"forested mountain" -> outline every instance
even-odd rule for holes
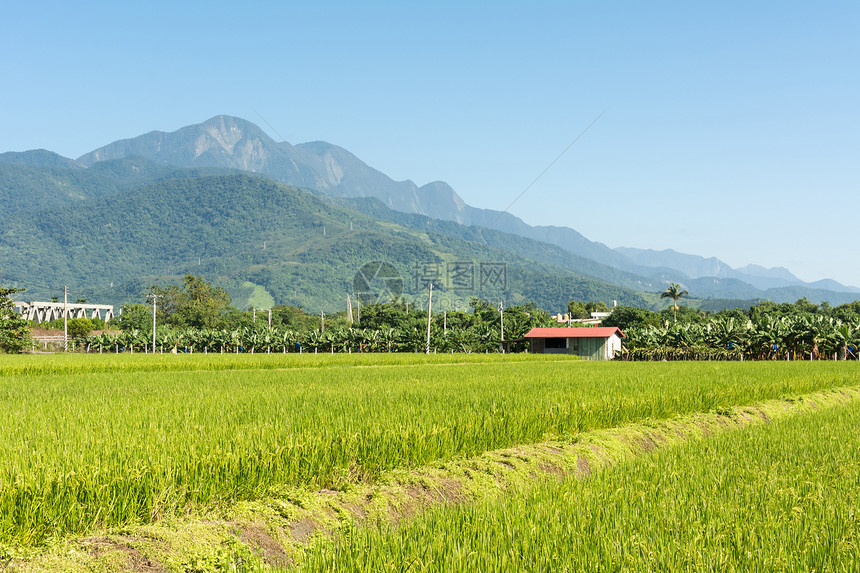
[[[705,299],[771,300],[790,303],[801,297],[838,304],[854,300],[860,290],[830,281],[804,283],[785,270],[752,266],[735,270],[721,261],[669,251],[610,248],[566,227],[530,226],[508,213],[468,206],[447,183],[439,181],[419,187],[410,181],[394,181],[345,150],[323,141],[297,145],[275,141],[256,125],[238,118],[220,116],[170,133],[154,132],[110,144],[74,160],[43,150],[0,154],[0,279],[40,276],[36,268],[50,268],[56,279],[96,288],[94,273],[115,292],[98,291],[113,301],[139,290],[141,282],[193,271],[233,281],[233,293],[264,284],[278,302],[297,301],[312,309],[334,302],[333,280],[343,290],[360,252],[364,259],[394,257],[401,266],[422,261],[488,257],[523,265],[515,293],[555,305],[570,299],[630,300],[635,291],[660,293],[670,281],[681,283],[694,297]],[[281,229],[271,220],[265,190],[249,179],[229,185],[236,194],[222,192],[224,185],[209,177],[248,172],[315,192],[318,209],[336,209],[342,219],[356,222],[375,219],[374,236],[337,236],[341,242],[325,252],[307,246],[278,251],[282,233],[310,233],[309,229],[287,226]],[[282,205],[274,210],[284,218],[312,219],[304,210],[298,216]],[[304,298],[294,286],[292,299],[287,299],[286,279],[304,286]],[[221,216],[213,222],[198,210],[204,205]],[[324,225],[328,241],[339,227],[336,220]],[[542,285],[524,280],[534,272],[543,273]],[[237,226],[224,236],[220,223]],[[263,259],[253,249],[265,244]],[[91,243],[103,245],[100,258]],[[248,243],[254,247],[245,252],[238,245]],[[223,205],[210,202],[213,196],[221,197]],[[398,250],[412,251],[411,259]],[[106,266],[110,273],[93,271]],[[563,295],[562,289],[580,289]],[[347,261],[344,248],[354,256]]]
[[[505,283],[481,285],[476,280],[471,288],[445,293],[445,284],[436,283],[438,307],[467,305],[470,295],[506,301],[510,304],[533,301],[548,309],[563,309],[572,297],[645,305],[646,301],[634,290],[607,284],[573,271],[531,259],[489,245],[376,220],[354,210],[327,202],[307,192],[246,174],[162,179],[131,191],[84,199],[73,205],[34,212],[22,211],[0,220],[0,281],[26,285],[31,295],[56,293],[59,285],[69,284],[74,298],[82,295],[108,303],[138,301],[146,285],[186,274],[198,274],[225,285],[240,297],[243,287],[263,286],[276,303],[300,306],[313,311],[343,308],[347,293],[352,293],[355,274],[365,263],[379,260],[393,264],[402,276],[404,293],[419,300],[425,289],[415,273],[427,273],[425,266],[457,262],[505,264]]]
[[[339,200],[344,203],[372,216],[417,229],[424,229],[490,245],[515,252],[524,256],[578,271],[600,280],[645,292],[661,292],[669,282],[680,281],[697,298],[714,300],[701,306],[710,310],[736,307],[738,301],[745,301],[742,305],[759,300],[770,300],[781,303],[792,302],[804,297],[816,302],[827,301],[833,304],[842,304],[854,301],[857,297],[853,292],[837,292],[800,286],[759,289],[739,279],[707,277],[691,278],[677,270],[642,267],[643,275],[629,272],[576,255],[553,244],[527,239],[521,236],[489,229],[433,219],[419,215],[394,211],[372,198]]]
[[[590,241],[572,229],[553,227],[531,227],[510,213],[473,207],[466,204],[448,184],[438,181],[419,187],[411,181],[396,181],[367,165],[349,151],[335,145],[320,141],[294,145],[275,141],[256,125],[243,119],[218,115],[200,124],[185,127],[171,133],[153,132],[131,139],[115,142],[84,155],[76,160],[79,165],[93,166],[102,161],[134,156],[144,157],[158,163],[185,167],[202,166],[240,169],[264,175],[299,188],[315,189],[338,197],[375,197],[391,209],[469,225],[475,225],[503,231],[554,244],[576,254],[635,273],[640,269],[623,255],[601,244]]]
[[[275,141],[253,123],[229,116],[218,116],[199,124],[185,127],[172,133],[155,132],[110,144],[78,158],[78,164],[94,165],[103,160],[138,155],[160,162],[180,166],[208,166],[240,169],[263,174],[296,187],[314,189],[339,197],[375,197],[391,209],[448,221],[494,229],[558,246],[569,252],[644,278],[643,285],[652,282],[665,283],[712,277],[719,281],[699,281],[696,286],[706,289],[698,295],[705,297],[740,298],[766,296],[767,289],[789,286],[810,287],[809,297],[817,297],[816,291],[827,290],[856,293],[860,291],[832,281],[805,283],[794,277],[771,276],[770,269],[757,268],[733,269],[720,261],[692,255],[654,256],[656,252],[639,249],[612,249],[601,243],[589,240],[573,229],[553,226],[531,226],[507,212],[477,208],[466,204],[448,184],[438,181],[419,187],[410,181],[396,181],[367,165],[347,150],[325,142],[314,142],[295,145]]]
[[[646,277],[625,271],[570,252],[553,244],[541,242],[518,235],[478,226],[470,226],[411,213],[406,213],[390,209],[374,198],[352,198],[336,200],[339,204],[343,204],[375,218],[396,223],[413,229],[437,233],[458,238],[511,252],[523,257],[563,267],[609,283],[623,286],[639,291],[656,291],[662,289],[663,281],[661,277],[655,276]]]
[[[10,152],[0,153],[0,163],[20,165],[25,165],[34,167],[71,168],[83,168],[84,166],[71,159],[62,156],[56,153],[43,149],[20,152]]]
[[[183,169],[170,165],[161,165],[140,157],[131,157],[98,163],[87,169],[75,163],[68,167],[30,165],[24,161],[3,162],[2,158],[9,158],[10,154],[3,154],[0,158],[0,219],[20,211],[36,211],[74,206],[85,200],[132,190],[142,185],[173,177],[192,177],[207,174],[228,173],[228,170],[210,168],[202,169]],[[26,154],[14,154],[20,157]]]

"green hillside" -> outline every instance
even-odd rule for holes
[[[210,168],[202,169],[181,169],[168,165],[160,165],[146,159],[136,157],[100,162],[89,168],[49,165],[44,166],[11,162],[8,156],[5,162],[0,159],[0,220],[21,211],[29,212],[74,206],[87,199],[105,196],[132,189],[164,179],[178,176],[193,177],[206,174],[227,173],[227,170]],[[21,160],[34,161],[40,158],[25,155]]]
[[[458,238],[511,252],[528,259],[537,260],[574,271],[580,275],[639,291],[658,291],[664,289],[664,283],[653,277],[645,277],[619,269],[573,253],[553,244],[542,242],[522,236],[484,227],[463,225],[455,222],[431,218],[423,215],[392,210],[375,198],[351,198],[347,199],[331,198],[330,200],[353,208],[375,218],[392,222],[411,228]]]
[[[139,301],[145,287],[187,274],[201,275],[230,289],[236,306],[243,307],[252,298],[265,301],[267,292],[277,304],[291,304],[315,311],[343,308],[357,271],[368,261],[391,262],[403,278],[404,294],[421,297],[425,285],[414,279],[435,263],[471,262],[476,274],[481,263],[505,265],[505,283],[481,285],[476,279],[471,289],[437,293],[436,302],[453,306],[465,306],[472,295],[513,304],[532,300],[548,310],[562,310],[570,299],[617,301],[624,304],[642,304],[645,300],[633,290],[604,283],[579,273],[482,243],[435,232],[424,232],[388,221],[381,221],[343,206],[331,204],[307,192],[248,175],[223,175],[166,179],[139,188],[78,200],[74,205],[5,217],[0,235],[0,281],[27,287],[28,300],[58,295],[63,285],[70,285],[71,297],[116,304]]]

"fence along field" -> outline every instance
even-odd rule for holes
[[[373,481],[380,472],[556,437],[570,437],[578,432],[646,418],[660,418],[860,383],[860,374],[845,363],[710,363],[655,364],[589,363],[542,356],[454,356],[344,357],[282,356],[247,357],[145,357],[135,362],[116,356],[62,357],[40,363],[37,357],[19,357],[0,370],[0,544],[37,546],[56,536],[89,532],[96,528],[146,522],[196,504],[218,504],[256,498],[290,486],[337,489],[349,480]]]
[[[454,508],[437,508],[400,528],[354,528],[332,545],[309,554],[301,571],[393,571],[408,563],[413,571],[434,570],[441,564],[450,572],[495,571],[856,571],[860,562],[860,458],[856,455],[860,449],[860,404],[855,402],[681,445],[592,475],[587,479],[549,483],[507,495],[504,499]]]

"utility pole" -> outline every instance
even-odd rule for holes
[[[64,308],[63,312],[64,322],[64,352],[68,352],[68,331],[67,327],[68,317],[68,305],[67,286],[64,286]]]
[[[324,316],[324,311],[321,311],[321,333],[324,333],[325,326],[324,322],[325,314]]]
[[[147,296],[152,297],[153,305],[153,317],[152,348],[153,354],[155,353],[156,343],[156,326],[157,298],[163,298],[163,295],[158,295],[152,294]]]
[[[268,327],[271,328],[272,320],[272,311],[270,307],[268,310]]]
[[[500,313],[500,351],[504,354],[504,314],[503,301],[500,301],[500,307],[499,305]]]
[[[427,327],[426,348],[426,354],[429,355],[430,353],[430,330],[431,326],[432,310],[432,281],[429,286],[428,309]]]
[[[252,307],[252,323],[255,323],[256,321],[256,311],[255,307]]]

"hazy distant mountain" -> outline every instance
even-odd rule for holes
[[[667,267],[679,270],[692,278],[707,277],[725,278],[729,276],[730,267],[715,257],[708,258],[680,253],[670,249],[659,251],[648,249],[617,247],[615,251],[622,254],[632,261],[634,260],[643,266],[652,267]]]
[[[641,249],[611,249],[601,243],[591,241],[569,227],[531,226],[509,213],[472,207],[466,204],[448,184],[438,181],[419,187],[410,181],[396,181],[367,165],[347,150],[325,142],[311,142],[293,146],[285,142],[277,143],[251,122],[227,116],[218,116],[200,124],[186,127],[172,133],[154,132],[135,138],[114,143],[82,156],[77,162],[87,165],[106,159],[138,155],[157,161],[182,166],[201,165],[242,169],[263,174],[294,186],[315,189],[340,197],[376,197],[391,209],[464,224],[486,227],[556,245],[570,252],[644,277],[642,289],[661,290],[665,282],[710,277],[737,281],[699,281],[700,295],[721,298],[750,298],[761,295],[764,290],[786,286],[808,286],[785,270],[786,277],[773,276],[751,269],[747,272],[733,269],[721,261],[669,251],[660,253]],[[833,282],[813,286],[845,292],[853,290]]]
[[[766,268],[759,265],[751,264],[734,270],[748,276],[753,276],[778,280],[783,280],[790,283],[801,281],[787,269],[783,267],[778,267]]]
[[[737,279],[764,291],[786,287],[804,287],[817,290],[841,292],[860,293],[860,289],[843,285],[835,281],[827,279],[811,283],[803,281],[783,267],[767,268],[757,265],[749,265],[736,269],[714,257],[707,258],[678,252],[670,249],[660,251],[625,247],[619,247],[615,250],[641,266],[657,268],[671,268],[679,270],[691,278],[696,279],[707,277],[722,279]]]
[[[410,181],[396,182],[377,170],[371,168],[343,148],[323,142],[306,143],[295,146],[285,142],[276,142],[256,125],[243,119],[226,116],[217,116],[199,124],[185,127],[170,133],[155,131],[141,136],[112,143],[84,155],[77,160],[81,165],[91,166],[101,161],[132,156],[141,156],[156,162],[184,167],[200,166],[239,169],[268,176],[276,180],[301,188],[316,189],[339,196],[348,197],[375,196],[394,209],[437,216],[442,199],[463,203],[455,194],[444,197],[447,193],[445,189],[439,189],[433,184],[421,189]]]

